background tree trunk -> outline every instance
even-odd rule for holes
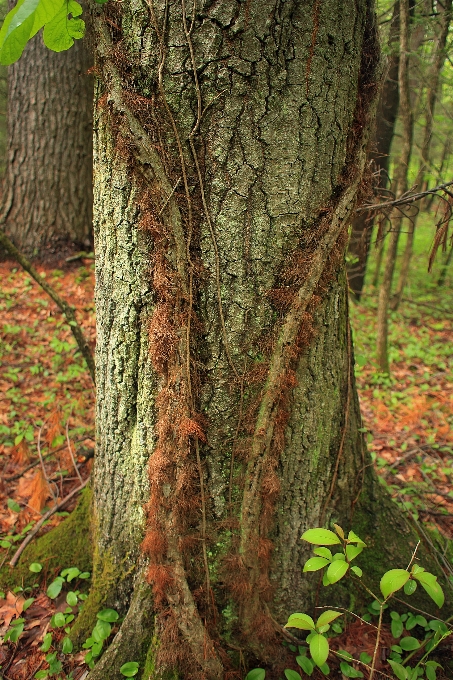
[[[393,139],[399,104],[398,78],[399,62],[399,4],[395,3],[393,12],[388,44],[392,51],[388,58],[387,71],[378,104],[374,135],[369,156],[372,171],[378,174],[377,189],[387,189],[390,184],[389,174],[390,158],[390,151]],[[374,223],[373,214],[362,212],[353,219],[349,248],[349,253],[353,261],[348,267],[348,282],[351,291],[356,300],[360,299],[364,284]],[[376,267],[377,274],[380,269]]]
[[[413,116],[411,106],[409,82],[409,0],[400,0],[400,52],[399,75],[399,94],[400,98],[399,111],[403,127],[400,157],[395,170],[395,194],[398,198],[407,191],[408,173],[413,141]],[[388,342],[388,309],[396,259],[398,242],[404,213],[395,209],[392,214],[388,248],[386,253],[385,270],[379,293],[377,328],[377,361],[381,372],[389,373]]]
[[[93,680],[120,680],[119,666],[127,660],[141,660],[145,679],[176,667],[184,678],[221,678],[241,662],[229,654],[232,645],[248,656],[273,665],[284,663],[286,651],[277,641],[288,613],[313,607],[315,584],[300,573],[309,550],[299,540],[304,529],[337,520],[350,526],[352,516],[370,543],[391,525],[399,551],[413,547],[398,510],[388,505],[372,472],[360,429],[344,265],[347,231],[363,169],[370,119],[378,86],[379,52],[372,1],[326,0],[307,3],[253,0],[245,5],[227,0],[185,7],[185,3],[111,3],[96,12],[95,29],[99,75],[95,130],[95,239],[97,258],[97,449],[94,479],[95,568],[93,588],[77,624],[77,635],[89,631],[100,603],[112,605],[127,613],[119,635],[89,677]],[[378,545],[386,568],[394,546],[390,537]],[[145,572],[153,590],[142,586]]]
[[[87,72],[92,63],[86,40],[77,40],[69,52],[53,53],[44,46],[41,35],[37,35],[27,46],[20,60],[8,68],[8,151],[1,212],[7,219],[5,230],[17,246],[27,254],[42,257],[57,252],[64,245],[89,248],[92,228],[92,114],[93,80]]]
[[[433,54],[431,67],[428,72],[428,83],[426,97],[425,118],[425,125],[422,144],[420,151],[420,160],[415,185],[419,191],[423,190],[425,176],[429,166],[429,157],[433,132],[435,106],[439,91],[440,76],[446,57],[446,46],[451,19],[452,0],[446,0],[444,6],[439,8],[440,17],[438,31],[433,47]],[[414,234],[420,209],[413,211],[409,221],[406,244],[402,259],[399,280],[393,297],[390,303],[391,309],[396,310],[400,302],[408,279],[409,269],[413,248]]]

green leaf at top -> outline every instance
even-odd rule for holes
[[[310,616],[303,613],[296,613],[289,616],[287,624],[286,623],[285,627],[290,628],[296,628],[304,630],[315,630],[315,625],[313,620]]]
[[[318,545],[329,545],[340,544],[341,542],[337,535],[333,532],[329,530],[321,528],[316,528],[308,530],[303,534],[301,538],[306,541],[313,544]]]
[[[47,23],[53,20],[54,16],[58,13],[66,0],[19,0],[16,6],[7,14],[0,33],[0,62],[4,64],[11,64],[19,59],[28,41]]]
[[[321,557],[312,557],[304,564],[303,572],[316,571],[324,567],[330,563],[328,559]]]
[[[356,543],[362,546],[362,547],[366,547],[366,543],[351,530],[348,535],[348,539],[347,540],[351,543]]]
[[[326,661],[328,657],[329,653],[329,644],[327,639],[323,635],[319,634],[315,634],[311,637],[310,644],[310,653],[313,660],[318,667],[322,666]]]
[[[43,39],[46,46],[50,49],[56,52],[64,51],[70,48],[74,43],[74,39],[79,39],[83,37],[85,32],[85,21],[76,18],[82,13],[82,8],[80,4],[74,0],[67,0],[61,9],[50,22],[45,25],[43,35]],[[70,19],[68,14],[72,14]]]
[[[407,680],[408,676],[406,669],[400,664],[396,662],[389,659],[388,658],[388,662],[391,666],[398,680]]]
[[[262,669],[253,669],[246,675],[245,680],[264,680],[266,674],[264,670]]]
[[[119,616],[118,612],[113,609],[104,609],[99,612],[98,611],[97,617],[99,620],[107,622],[112,623],[116,622],[118,620]]]
[[[34,22],[34,14],[40,0],[19,0],[15,7],[6,16],[0,31],[0,62],[5,65],[11,64],[20,57],[29,38]]]
[[[337,618],[343,615],[342,612],[339,612],[331,610],[325,610],[319,617],[316,623],[316,627],[318,628],[325,625],[329,624]]]
[[[380,584],[380,588],[384,598],[386,598],[393,593],[401,589],[404,585],[409,579],[410,574],[406,570],[400,569],[393,569],[385,573],[381,579]]]
[[[284,672],[287,679],[288,680],[302,680],[300,674],[296,671],[290,669],[286,669]]]
[[[139,668],[139,663],[137,662],[128,662],[123,665],[120,669],[120,673],[126,677],[131,677],[135,676],[138,672]]]
[[[345,575],[349,568],[349,564],[344,561],[338,560],[331,563],[326,572],[326,576],[330,584],[336,583],[338,581]]]
[[[419,582],[430,597],[436,603],[438,607],[442,607],[445,599],[443,591],[440,585],[438,584],[436,576],[428,572],[424,572],[413,573],[413,578]]]

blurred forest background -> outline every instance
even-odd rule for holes
[[[352,228],[351,244],[347,262],[357,378],[367,439],[379,474],[396,501],[422,528],[437,527],[445,538],[453,539],[453,254],[451,217],[453,208],[453,28],[451,0],[411,0],[409,49],[401,51],[399,2],[378,1],[383,50],[387,57],[387,73],[378,110],[375,135],[370,146],[367,185]],[[0,462],[2,469],[0,524],[0,565],[8,561],[44,515],[83,484],[89,476],[93,453],[94,421],[94,389],[83,357],[57,306],[19,265],[3,255],[0,264],[0,436]],[[27,252],[46,281],[77,310],[77,317],[93,349],[95,340],[94,267],[89,245],[80,242],[51,260],[41,252]],[[26,621],[39,620],[41,624],[23,628],[24,653],[17,651],[8,676],[25,679],[19,662],[40,657],[40,648],[31,646],[45,628],[45,617],[55,616],[55,602],[44,593],[36,594]],[[7,124],[7,67],[0,67],[0,174],[5,178],[8,141]],[[45,520],[47,527],[55,526],[75,506],[75,496]],[[437,558],[453,582],[453,566],[440,552]],[[7,593],[0,593],[0,613],[8,611]],[[0,625],[0,636],[6,632],[10,621],[6,615]],[[83,665],[83,655],[72,660],[73,668]],[[405,198],[397,207],[392,200]]]

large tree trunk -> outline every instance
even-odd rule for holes
[[[77,40],[69,52],[53,53],[45,47],[41,35],[37,35],[27,46],[20,60],[8,68],[8,152],[2,204],[2,215],[6,220],[5,230],[19,248],[29,255],[42,257],[57,252],[64,245],[89,247],[92,230],[92,114],[93,78],[87,72],[92,63],[86,40]]]
[[[263,661],[281,663],[286,651],[274,643],[289,613],[309,609],[316,598],[312,580],[300,576],[307,549],[299,540],[304,529],[337,520],[350,526],[352,516],[371,543],[393,521],[364,449],[354,377],[344,264],[348,225],[363,169],[370,117],[378,84],[378,48],[372,0],[281,3],[275,0],[204,2],[185,8],[184,2],[138,4],[127,0],[98,9],[94,27],[98,53],[94,183],[97,268],[97,450],[94,480],[95,565],[93,590],[76,627],[80,636],[91,624],[97,608],[104,602],[128,613],[118,636],[89,677],[93,680],[121,680],[120,665],[126,661],[143,660],[142,678],[159,678],[161,669],[178,669],[182,678],[224,678],[245,653]],[[387,567],[393,544],[390,538],[378,546]],[[394,533],[401,548],[401,526]]]

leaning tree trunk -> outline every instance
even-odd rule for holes
[[[17,246],[27,254],[41,257],[57,252],[63,246],[89,246],[92,232],[92,113],[93,79],[87,72],[93,62],[86,41],[77,40],[69,52],[53,53],[45,47],[41,35],[37,35],[27,46],[20,60],[8,68],[8,130],[6,171],[3,190],[2,218],[6,220],[5,230]]]
[[[127,0],[98,8],[95,23],[98,82],[95,131],[95,241],[97,257],[97,450],[94,478],[95,563],[93,588],[73,635],[89,631],[98,606],[108,605],[127,613],[118,635],[89,677],[93,680],[120,680],[124,661],[141,660],[141,678],[158,678],[163,670],[179,669],[181,678],[223,679],[243,657],[281,663],[286,651],[276,642],[289,613],[313,606],[316,585],[300,573],[308,552],[299,539],[305,529],[335,520],[350,525],[352,517],[371,544],[394,520],[364,451],[355,383],[344,264],[348,225],[361,179],[371,113],[378,84],[378,48],[372,0],[279,3],[275,0],[194,4],[157,2],[141,5]],[[378,546],[387,566],[393,540],[389,538]],[[395,533],[400,550],[402,530],[396,519]]]

